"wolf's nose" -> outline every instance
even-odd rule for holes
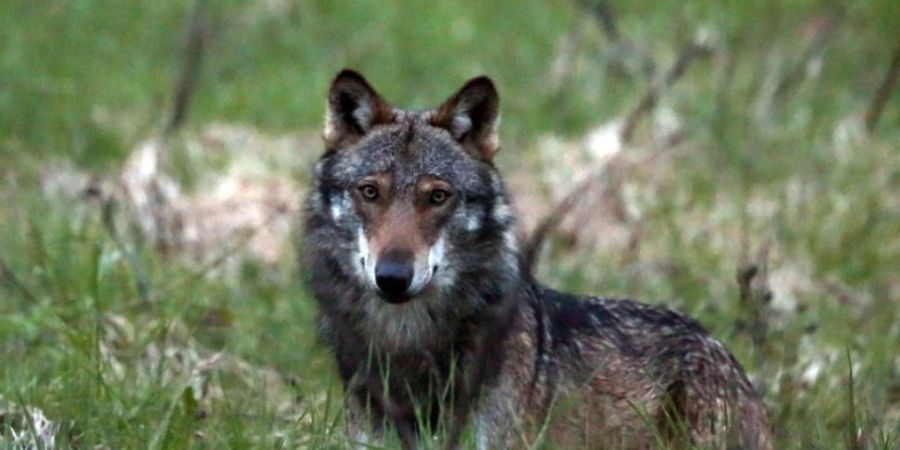
[[[410,287],[414,273],[413,266],[408,263],[388,259],[388,260],[379,261],[375,269],[375,274],[376,284],[383,294],[386,300],[392,303],[402,303],[409,299],[405,296],[406,290]]]

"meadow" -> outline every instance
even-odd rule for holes
[[[342,391],[330,356],[315,339],[315,303],[305,290],[295,247],[301,199],[322,144],[319,137],[328,82],[341,67],[362,71],[390,102],[410,108],[438,104],[466,79],[484,73],[494,78],[501,92],[502,149],[496,160],[515,197],[523,237],[565,205],[561,221],[552,223],[536,271],[541,281],[566,291],[643,299],[691,314],[733,351],[765,398],[781,449],[891,449],[900,447],[900,91],[894,88],[900,63],[900,2],[885,0],[863,2],[763,1],[626,2],[622,1],[419,2],[400,0],[387,2],[256,0],[117,2],[110,0],[50,1],[6,0],[0,8],[0,448],[350,448],[341,431]]]

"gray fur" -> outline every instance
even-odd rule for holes
[[[485,77],[472,81],[440,108],[427,111],[386,110],[382,100],[357,73],[343,72],[332,87],[326,152],[316,167],[313,185],[305,204],[303,259],[308,283],[319,304],[319,332],[334,354],[347,393],[346,414],[349,435],[377,442],[394,429],[405,448],[415,448],[422,436],[422,422],[432,431],[444,426],[446,447],[455,448],[465,427],[470,426],[478,448],[522,448],[542,435],[560,448],[647,448],[660,437],[674,446],[678,442],[763,449],[773,448],[765,409],[736,360],[695,322],[677,313],[631,301],[575,297],[540,287],[521,265],[506,189],[490,158],[496,150],[497,99],[493,86]],[[429,261],[438,267],[424,289],[406,304],[390,304],[376,295],[362,265],[371,256],[361,249],[371,225],[358,213],[359,206],[348,193],[359,180],[374,173],[389,173],[398,192],[407,192],[423,174],[438,177],[453,186],[460,199],[440,228],[439,241],[429,250]],[[367,102],[364,127],[358,127],[354,101]],[[473,115],[446,121],[440,117],[443,111]]]

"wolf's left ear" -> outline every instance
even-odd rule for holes
[[[336,76],[331,85],[328,98],[328,109],[325,122],[324,138],[327,144],[333,145],[347,138],[359,138],[376,125],[391,122],[393,118],[392,109],[371,86],[362,75],[352,70],[345,69]]]
[[[480,159],[491,160],[499,148],[497,129],[499,112],[499,97],[493,82],[487,76],[481,76],[470,80],[436,110],[431,120],[432,125],[446,129],[471,155]]]

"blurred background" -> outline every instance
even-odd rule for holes
[[[536,268],[540,280],[567,291],[637,298],[692,314],[737,355],[766,400],[782,448],[897,448],[900,444],[900,223],[900,2],[758,1],[631,2],[594,0],[390,2],[255,0],[119,2],[108,0],[50,1],[4,0],[0,16],[0,443],[11,448],[346,448],[340,429],[341,393],[329,355],[315,342],[313,300],[305,293],[294,247],[301,199],[322,146],[319,138],[329,80],[343,66],[358,69],[394,105],[420,108],[436,105],[472,76],[490,74],[501,89],[502,149],[496,160],[514,196],[523,236],[545,229],[545,245]]]

